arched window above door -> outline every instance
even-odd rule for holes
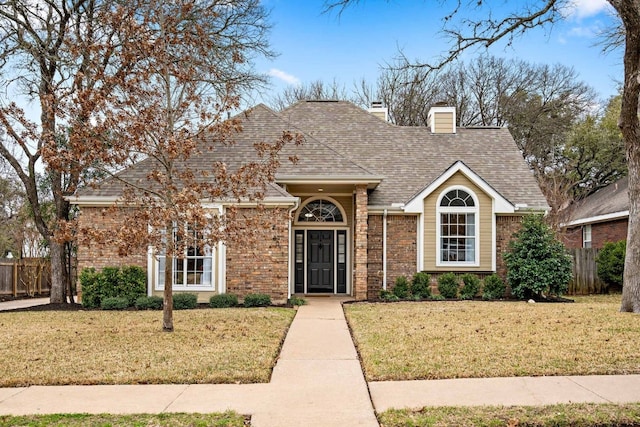
[[[325,199],[315,199],[317,200],[312,200],[305,204],[300,210],[297,220],[300,223],[308,222],[339,223],[344,223],[345,221],[344,216],[340,208],[334,203]]]

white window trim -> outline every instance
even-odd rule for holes
[[[591,248],[592,246],[592,228],[591,224],[587,224],[583,226],[582,233],[582,247],[585,248]],[[588,246],[585,244],[589,243],[589,245]],[[587,237],[588,235],[588,239],[587,241]]]
[[[480,235],[479,216],[480,210],[479,201],[474,191],[464,186],[457,185],[450,186],[442,190],[437,200],[436,205],[436,267],[479,267],[480,263]],[[474,213],[475,245],[474,251],[475,255],[474,261],[441,261],[441,213]],[[474,207],[441,207],[440,205],[443,198],[446,194],[453,190],[460,190],[464,191],[470,195],[474,202]]]
[[[212,247],[210,255],[201,257],[197,257],[203,259],[208,258],[211,262],[211,283],[208,285],[193,285],[173,283],[172,288],[175,291],[215,291],[219,280],[217,268],[219,260],[219,253],[222,252],[219,248],[220,246],[220,242],[216,247]],[[154,286],[156,291],[164,291],[164,284],[159,284],[160,273],[161,275],[160,266],[160,258],[165,256],[154,256],[155,265],[154,266],[155,277]],[[180,261],[185,262],[187,258],[180,260],[173,259],[175,263]],[[174,275],[175,273],[175,267],[174,269]]]
[[[305,200],[295,212],[294,221],[294,225],[298,226],[302,226],[311,225],[314,227],[321,226],[319,227],[327,226],[329,227],[344,226],[348,225],[347,220],[346,212],[342,206],[338,201],[331,197],[322,195],[323,196],[319,196],[311,197]],[[343,221],[339,222],[329,222],[299,221],[298,219],[301,212],[308,204],[319,200],[325,200],[335,205],[339,210],[342,216]]]

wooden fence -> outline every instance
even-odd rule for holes
[[[603,293],[607,292],[607,285],[599,279],[597,275],[597,270],[596,259],[599,249],[591,248],[579,248],[570,250],[574,260],[573,267],[573,279],[569,285],[568,294],[573,295],[582,295]]]
[[[51,277],[49,260],[42,258],[24,258],[20,259],[6,258],[0,258],[0,295],[10,295],[14,297],[20,296],[42,294],[50,292]]]

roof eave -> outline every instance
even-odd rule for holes
[[[279,184],[295,185],[298,184],[348,184],[359,185],[366,184],[369,189],[374,189],[382,182],[383,177],[379,176],[367,175],[328,176],[320,175],[280,175],[276,177],[275,182]]]
[[[628,218],[629,214],[629,210],[624,210],[626,211],[622,211],[606,214],[583,218],[571,221],[565,224],[562,224],[563,227],[569,227],[602,222],[621,219]]]

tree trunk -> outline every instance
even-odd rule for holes
[[[629,219],[623,288],[621,311],[640,313],[640,222],[638,218],[638,199],[640,195],[640,125],[638,117],[638,98],[640,94],[640,82],[638,81],[640,68],[640,8],[635,2],[625,1],[610,2],[618,12],[625,29],[624,75],[625,77],[619,126],[624,138],[628,163],[629,185]]]
[[[163,331],[168,332],[173,332],[174,328],[173,321],[173,297],[172,293],[173,275],[174,246],[173,222],[169,220],[166,235],[167,244],[165,250],[165,274],[163,300]]]
[[[64,243],[57,242],[51,238],[50,243],[51,275],[50,303],[55,304],[66,303],[65,292],[66,261]]]

